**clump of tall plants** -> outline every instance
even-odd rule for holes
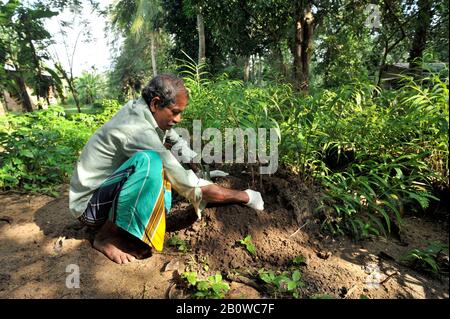
[[[432,202],[438,200],[433,191],[437,184],[448,188],[448,81],[434,74],[419,82],[405,76],[403,86],[395,90],[384,90],[370,83],[357,81],[334,90],[318,90],[307,97],[295,94],[289,85],[266,84],[263,88],[234,80],[228,80],[226,75],[213,80],[204,80],[205,74],[192,63],[187,67],[197,71],[187,73],[186,81],[191,93],[191,101],[185,115],[187,128],[194,119],[201,119],[203,127],[276,128],[280,134],[279,161],[299,174],[299,178],[319,184],[324,188],[324,195],[317,210],[322,219],[324,229],[334,234],[351,234],[356,238],[363,238],[371,234],[388,236],[394,226],[402,228],[402,216],[407,212],[425,212]]]
[[[297,158],[297,165],[305,178],[312,177],[322,185],[325,190],[319,210],[323,218],[323,227],[335,234],[349,233],[358,238],[366,237],[370,234],[386,235],[391,232],[393,222],[401,229],[403,213],[426,211],[432,201],[438,201],[433,192],[433,187],[439,185],[448,188],[448,78],[444,81],[437,76],[431,76],[418,83],[409,78],[404,78],[404,86],[397,90],[382,90],[369,84],[355,83],[350,86],[345,86],[335,92],[325,91],[308,99],[298,111],[298,125],[286,129],[296,132],[301,145],[296,147],[300,154],[296,157],[289,154],[288,161]],[[287,152],[290,153],[290,145],[286,145]]]

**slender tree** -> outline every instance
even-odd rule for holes
[[[432,4],[431,0],[418,0],[417,6],[418,8],[418,13],[414,31],[413,39],[409,53],[408,61],[411,69],[421,68],[421,62],[426,45],[432,18]]]

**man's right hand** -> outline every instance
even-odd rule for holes
[[[264,202],[263,200],[260,192],[248,189],[244,191],[248,194],[249,200],[245,205],[250,207],[256,210],[264,210]]]

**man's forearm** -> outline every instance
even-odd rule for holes
[[[249,202],[249,198],[247,193],[245,191],[241,191],[230,189],[225,188],[215,184],[201,187],[202,193],[202,199],[210,203],[240,203],[245,204]]]

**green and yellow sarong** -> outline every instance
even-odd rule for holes
[[[81,219],[84,222],[94,224],[98,221],[103,222],[107,218],[120,228],[140,239],[148,245],[160,252],[163,248],[166,223],[165,219],[171,208],[171,185],[165,175],[161,159],[155,151],[141,151],[136,153],[119,167],[101,186],[93,195]]]

